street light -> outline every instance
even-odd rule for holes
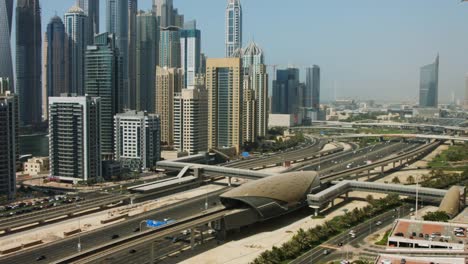
[[[82,249],[81,244],[81,218],[82,217],[78,216],[78,232],[79,230],[78,237],[77,250],[79,254],[81,251],[81,247]],[[81,206],[77,204],[76,207],[78,208]]]

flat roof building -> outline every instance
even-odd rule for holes
[[[121,162],[123,168],[127,168],[134,171],[142,171],[153,168],[160,159],[161,155],[160,140],[160,121],[158,116],[153,114],[149,114],[145,112],[127,111],[127,112],[116,115],[114,119],[115,125],[115,159]]]
[[[60,180],[71,181],[75,182],[101,178],[101,162],[100,103],[100,98],[86,96],[76,97],[63,95],[62,97],[53,97],[49,98],[49,140],[50,176],[59,178]]]

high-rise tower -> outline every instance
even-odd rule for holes
[[[85,79],[86,95],[93,97],[99,97],[101,101],[101,112],[100,116],[101,132],[101,151],[103,160],[112,160],[114,152],[114,132],[113,121],[114,115],[122,111],[120,104],[118,100],[122,85],[122,77],[120,59],[118,51],[115,46],[114,34],[103,33],[95,36],[95,40],[93,45],[87,47],[85,65]]]
[[[208,148],[214,148],[235,147],[237,151],[240,151],[240,147],[242,136],[242,92],[242,67],[240,58],[231,58],[211,59],[207,59],[206,80],[206,87],[208,91]]]
[[[240,0],[228,0],[228,3],[226,11],[226,37],[225,42],[226,46],[225,57],[231,57],[235,50],[242,48],[242,9],[241,5]]]
[[[146,13],[142,12],[137,15],[137,28],[136,57],[136,109],[139,111],[147,111],[154,114],[155,108],[155,76],[158,54],[158,38],[159,30],[157,26],[156,16],[151,12]]]
[[[184,70],[185,76],[185,87],[188,88],[193,89],[195,85],[195,78],[196,74],[200,73],[201,47],[201,34],[200,30],[196,29],[196,21],[191,21],[184,24],[184,29],[180,31],[181,59],[181,66]]]
[[[44,46],[43,48],[44,52],[43,57],[43,103],[42,101],[43,108],[44,120],[48,120],[48,97],[56,96],[60,96],[60,94],[70,92],[68,89],[68,75],[66,69],[66,64],[68,61],[66,42],[67,40],[67,36],[65,32],[65,27],[60,17],[54,16],[47,26],[47,30],[45,34]]]
[[[41,95],[42,91],[41,80],[42,61],[41,48],[42,43],[41,20],[41,15],[40,11],[39,0],[17,0],[16,17],[16,90],[19,97],[20,121],[22,125],[32,125],[40,123],[42,119],[42,114]]]
[[[94,35],[99,34],[100,30],[100,9],[99,0],[77,0],[76,5],[82,9],[88,17],[89,18],[88,29],[88,37],[91,42],[94,40]]]
[[[130,89],[129,72],[129,0],[107,0],[106,2],[107,18],[106,16],[107,26],[107,33],[115,33],[116,46],[119,50],[120,55],[122,58],[123,84],[123,91],[120,100],[124,103],[123,108],[130,108],[132,104],[132,94]]]
[[[90,44],[88,32],[88,18],[82,9],[76,6],[74,6],[65,13],[65,27],[68,38],[67,45],[69,60],[67,64],[69,78],[69,82],[68,86],[69,92],[79,95],[84,95],[84,58],[87,45]]]
[[[320,67],[316,65],[312,66],[314,67],[306,68],[306,89],[304,93],[304,101],[303,103],[304,107],[308,108],[312,108],[317,111],[320,107]]]
[[[439,55],[437,55],[435,62],[431,64],[422,67],[420,71],[420,86],[419,107],[438,107],[438,91],[439,59]]]
[[[13,84],[14,76],[13,71],[11,43],[11,37],[12,17],[13,11],[13,0],[0,0],[0,58],[2,58],[0,61],[0,77],[4,77],[9,79],[10,85],[12,90],[14,90]]]
[[[18,97],[11,92],[9,79],[0,77],[0,153],[0,199],[4,198],[13,199],[16,192],[16,164],[19,155],[18,146],[18,125]]]
[[[179,68],[181,63],[181,54],[180,47],[181,49],[180,40],[180,31],[178,27],[173,26],[165,28],[160,28],[159,49],[159,66],[163,67],[174,68]]]

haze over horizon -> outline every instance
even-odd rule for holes
[[[468,44],[468,28],[463,25],[468,24],[468,4],[453,0],[405,0],[385,1],[365,0],[349,1],[295,0],[293,4],[278,0],[243,0],[244,32],[244,46],[252,39],[265,50],[267,64],[279,67],[320,65],[322,72],[322,92],[324,101],[333,98],[335,84],[338,98],[371,99],[391,101],[417,101],[418,97],[420,67],[433,62],[437,54],[440,53],[439,96],[441,103],[451,101],[453,91],[456,99],[462,99],[464,95],[465,75],[468,70],[468,54],[463,52]],[[174,0],[174,4],[185,16],[185,20],[196,19],[198,28],[202,30],[202,41],[203,51],[210,57],[224,57],[224,21],[226,1],[214,0],[188,1]],[[74,4],[75,0],[41,0],[43,31],[55,12],[61,17]],[[101,32],[105,31],[105,1],[101,1]],[[138,9],[148,10],[151,5],[151,0],[141,0]],[[301,80],[305,77],[301,72]],[[275,77],[271,73],[270,80]]]

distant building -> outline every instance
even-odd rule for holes
[[[173,8],[173,1],[171,0],[153,0],[153,14],[154,12],[157,16],[158,24],[160,27],[167,27],[172,26],[183,27],[184,21],[184,16],[178,13],[178,10]]]
[[[238,153],[240,150],[242,135],[242,130],[241,126],[242,118],[242,74],[241,58],[229,58],[215,59],[211,58],[207,60],[206,79],[206,87],[208,91],[208,148],[226,148],[235,147]]]
[[[184,85],[185,88],[193,89],[195,85],[195,76],[200,73],[201,47],[201,34],[200,30],[196,29],[196,21],[190,21],[185,24],[184,29],[180,33],[181,57],[181,67],[184,71],[185,76]]]
[[[241,5],[240,0],[228,0],[228,4],[226,10],[226,21],[225,28],[226,26],[225,33],[226,34],[225,41],[225,57],[227,58],[231,57],[234,52],[235,51],[242,48],[242,9]]]
[[[24,173],[29,175],[34,176],[41,174],[49,173],[50,168],[49,159],[48,157],[35,157],[28,159],[28,161],[24,163]]]
[[[128,0],[128,13],[129,17],[128,20],[129,26],[128,24],[129,29],[128,33],[129,37],[128,44],[128,76],[128,87],[130,95],[130,103],[128,107],[131,109],[136,109],[137,98],[136,95],[136,56],[137,34],[137,22],[138,4],[138,0]]]
[[[195,88],[191,89],[182,89],[181,93],[176,94],[174,101],[174,148],[180,152],[186,152],[190,155],[197,154],[198,152],[207,151],[208,149],[208,98],[207,91],[203,88]]]
[[[3,196],[9,200],[14,198],[16,193],[16,165],[19,155],[19,143],[18,139],[19,131],[19,112],[18,97],[10,91],[9,83],[8,79],[0,78],[0,147],[0,199]]]
[[[181,55],[180,32],[178,27],[172,26],[171,27],[161,28],[160,27],[159,48],[159,65],[157,65],[161,67],[176,68],[181,68]]]
[[[101,174],[100,125],[100,98],[86,96],[78,97],[72,97],[64,96],[62,97],[53,97],[49,98],[49,140],[50,176],[58,178],[65,181],[71,181],[75,182],[101,178]]]
[[[314,66],[310,68],[306,68],[306,89],[304,95],[304,104],[303,102],[304,107],[311,108],[315,110],[319,110],[320,108],[320,67],[316,65],[314,65]]]
[[[245,92],[249,94],[244,94],[244,99],[248,99],[245,106],[252,108],[251,110],[246,110],[253,118],[252,122],[247,121],[244,123],[251,123],[251,128],[244,128],[245,132],[251,135],[244,138],[251,142],[256,141],[258,137],[262,137],[266,136],[268,128],[268,110],[269,106],[268,97],[268,86],[269,80],[266,66],[264,63],[264,52],[256,43],[252,42],[244,49],[242,56],[242,60],[244,76],[244,88],[247,84],[249,88]],[[248,117],[248,114],[244,114],[244,117]]]
[[[136,59],[136,108],[139,111],[147,111],[151,113],[155,113],[155,80],[156,66],[158,62],[158,38],[159,30],[157,26],[156,16],[152,13],[148,12],[149,13],[140,12],[137,17],[137,28]]]
[[[42,85],[41,87],[42,75],[42,48],[41,14],[39,0],[17,0],[16,15],[16,88],[15,90],[18,95],[19,100],[20,122],[23,125],[33,125],[41,123],[42,119],[42,106],[41,102],[42,96]]]
[[[85,89],[88,96],[100,98],[100,106],[101,112],[100,116],[101,134],[100,142],[101,146],[102,160],[112,160],[114,152],[114,115],[122,111],[122,102],[118,102],[119,96],[122,91],[123,80],[122,67],[118,49],[116,47],[114,34],[104,33],[95,36],[94,45],[87,46],[85,65]]]
[[[70,92],[68,86],[69,76],[67,70],[69,60],[67,42],[68,44],[68,38],[65,31],[65,27],[60,17],[54,16],[47,26],[47,30],[45,34],[43,49],[43,79],[42,83],[43,87],[43,97],[42,101],[43,117],[44,121],[48,119],[48,97],[60,96],[60,94]]]
[[[290,114],[270,114],[269,118],[269,122],[268,126],[269,128],[280,127],[289,127],[287,128],[294,126],[295,124],[294,116]]]
[[[68,37],[67,45],[69,61],[67,64],[69,80],[68,85],[68,92],[82,96],[85,94],[85,85],[84,81],[85,69],[85,53],[87,45],[90,44],[91,40],[89,40],[88,27],[88,18],[82,9],[76,6],[74,6],[67,11],[64,16],[66,33]]]
[[[123,168],[127,168],[134,171],[141,171],[153,168],[160,159],[161,155],[160,140],[160,121],[158,116],[153,114],[149,114],[145,112],[127,111],[127,112],[116,115],[114,120],[115,122],[115,159],[121,162]]]
[[[467,110],[468,110],[468,73],[465,78],[465,93],[464,102],[463,106],[464,104],[464,109]]]
[[[13,0],[2,0],[0,3],[0,58],[2,58],[0,61],[0,76],[4,78],[8,78],[10,81],[11,90],[14,91],[13,82],[14,78],[12,57],[11,40],[12,19],[13,15]]]
[[[420,84],[419,105],[421,107],[438,107],[438,91],[439,69],[439,55],[437,55],[435,62],[431,64],[422,67],[420,71]]]
[[[302,103],[299,92],[299,69],[295,68],[290,68],[282,70],[277,70],[276,75],[276,80],[273,81],[272,113],[277,114],[295,114],[298,112],[298,108],[302,105]]]
[[[129,39],[130,35],[129,30],[129,17],[130,15],[129,0],[106,0],[106,31],[109,33],[114,33],[115,37],[116,45],[122,58],[123,86],[119,101],[122,102],[124,108],[130,108],[132,103],[132,95],[130,90],[129,71]]]
[[[100,0],[77,0],[76,5],[81,8],[88,17],[89,19],[88,27],[89,27],[87,31],[88,33],[88,37],[90,41],[94,40],[95,35],[100,33],[100,3],[99,5]]]
[[[181,69],[161,67],[158,66],[156,70],[156,92],[155,99],[156,109],[155,113],[159,115],[161,122],[161,141],[167,145],[172,145],[174,137],[173,131],[174,121],[174,95],[181,92],[183,85],[183,70]]]

